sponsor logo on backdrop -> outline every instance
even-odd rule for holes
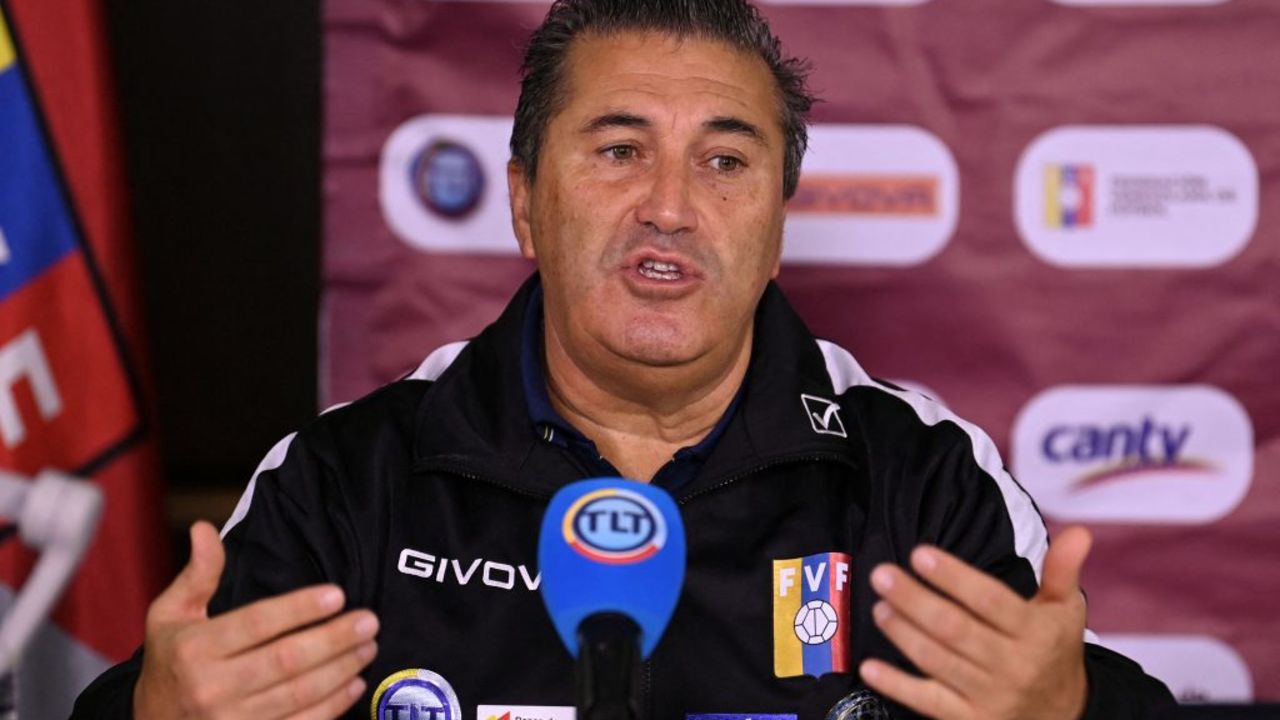
[[[373,694],[371,705],[371,720],[408,720],[412,718],[419,720],[462,720],[460,705],[454,690],[443,677],[432,671],[421,669],[407,669],[391,674],[381,682]]]
[[[831,552],[773,561],[773,610],[775,674],[779,677],[810,675],[817,677],[827,673],[851,673],[849,657],[849,633],[851,557],[846,553]]]
[[[474,210],[484,193],[486,182],[485,174],[474,152],[464,144],[441,138],[433,141],[417,154],[410,168],[411,181],[422,203],[430,210],[448,219],[456,219],[464,217]]]
[[[1220,519],[1237,507],[1250,486],[1253,468],[1253,429],[1247,413],[1236,399],[1219,389],[1203,385],[1179,386],[1061,386],[1047,390],[1031,400],[1016,417],[1012,439],[1013,470],[1046,514],[1060,520],[1106,522],[1205,523]]]
[[[575,720],[576,714],[575,708],[567,706],[525,706],[503,705],[479,705],[477,711],[477,720]]]
[[[900,266],[922,263],[937,254],[953,236],[958,215],[959,180],[954,158],[940,139],[923,129],[907,126],[887,126],[816,124],[810,128],[809,145],[796,194],[788,205],[783,261],[799,263],[891,265]]]
[[[758,0],[759,4],[768,5],[797,6],[904,6],[924,4],[933,0]],[[532,4],[549,5],[552,0],[504,0],[508,2],[518,2]],[[494,0],[449,0],[455,2],[491,2]]]
[[[1248,148],[1229,132],[1210,126],[1076,126],[1053,129],[1033,140],[1019,161],[1015,186],[1014,213],[1020,236],[1033,252],[1049,263],[1070,267],[1192,267],[1216,265],[1231,259],[1247,245],[1255,230],[1258,211],[1258,171]]]
[[[384,219],[394,234],[405,243],[422,251],[518,254],[518,248],[512,229],[506,192],[494,192],[493,187],[505,188],[511,121],[510,117],[450,115],[425,115],[411,118],[398,127],[385,141],[380,157],[378,198]]]
[[[1253,701],[1253,684],[1250,670],[1239,654],[1225,642],[1212,637],[1200,635],[1113,634],[1106,634],[1099,638],[1101,644],[1137,661],[1147,673],[1165,682],[1180,703],[1246,703]]]
[[[1100,5],[1111,6],[1176,6],[1199,5],[1211,5],[1222,4],[1230,0],[1052,0],[1061,5],[1081,6]]]

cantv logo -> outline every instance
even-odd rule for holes
[[[1201,385],[1180,386],[1059,386],[1034,397],[1015,419],[1012,442],[1013,470],[1046,514],[1061,520],[1108,522],[1203,523],[1215,521],[1232,511],[1248,492],[1253,470],[1253,430],[1246,411],[1235,399],[1218,388]]]

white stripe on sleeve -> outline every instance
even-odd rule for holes
[[[848,351],[828,341],[818,339],[835,392],[839,394],[854,386],[872,387],[897,397],[909,404],[923,423],[930,426],[946,421],[953,422],[969,436],[975,459],[980,468],[994,479],[1003,498],[1014,533],[1016,554],[1029,562],[1039,584],[1045,555],[1048,548],[1047,532],[1043,521],[1027,494],[1006,471],[995,444],[986,433],[975,425],[957,416],[943,405],[916,392],[895,389],[878,382],[871,378]]]

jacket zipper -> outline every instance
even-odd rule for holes
[[[710,486],[697,491],[677,500],[677,504],[684,506],[694,499],[721,489],[754,474],[785,465],[821,461],[835,462],[853,468],[857,468],[855,464],[843,455],[836,453],[809,453],[775,458],[743,471],[733,474]]]

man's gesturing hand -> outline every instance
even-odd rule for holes
[[[993,718],[1078,718],[1084,710],[1087,694],[1082,637],[1085,624],[1085,604],[1079,588],[1080,571],[1092,541],[1086,529],[1076,526],[1065,531],[1051,546],[1045,560],[1040,592],[1028,602],[997,579],[934,547],[919,547],[911,555],[911,565],[936,591],[924,585],[896,566],[884,564],[872,571],[872,585],[882,598],[872,610],[879,629],[928,677],[918,678],[877,660],[866,660],[860,667],[861,676],[871,688],[923,714],[944,719]]]
[[[356,674],[376,655],[377,619],[367,610],[352,611],[314,625],[343,607],[343,591],[332,585],[315,586],[257,602],[211,619],[206,607],[217,586],[224,562],[224,552],[215,529],[205,522],[191,526],[192,559],[172,584],[154,601],[148,610],[143,668],[134,692],[134,716],[140,720],[162,720],[170,718],[335,718],[359,699],[366,685]]]

